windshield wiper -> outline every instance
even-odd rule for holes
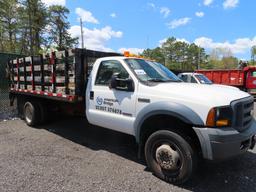
[[[146,81],[155,82],[183,82],[181,80],[177,80],[171,79],[165,80],[157,78],[151,78]]]
[[[170,79],[170,80],[165,81],[167,82],[184,82],[181,80],[175,80]]]
[[[167,81],[162,79],[156,78],[151,78],[146,81],[157,82],[165,82]]]

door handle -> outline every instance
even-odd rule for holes
[[[90,100],[93,100],[94,98],[94,91],[90,91]]]

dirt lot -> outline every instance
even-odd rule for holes
[[[104,129],[89,126],[86,121],[76,118],[62,118],[48,125],[44,125],[37,129],[26,126],[24,122],[20,120],[10,120],[0,122],[0,192],[27,191],[45,192],[48,191],[91,191],[162,191],[215,191],[255,191],[256,187],[256,150],[249,152],[243,156],[230,161],[218,164],[209,164],[201,163],[195,177],[187,184],[181,187],[175,186],[164,182],[158,179],[149,172],[147,170],[144,162],[137,159],[135,142],[133,137]]]

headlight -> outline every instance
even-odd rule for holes
[[[211,109],[208,114],[206,122],[206,126],[209,127],[224,127],[231,126],[232,122],[232,117],[233,113],[231,107],[229,106],[226,106],[222,107],[216,107]]]

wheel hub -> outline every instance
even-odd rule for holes
[[[178,169],[178,163],[180,159],[180,156],[178,152],[172,149],[169,145],[165,144],[164,144],[160,146],[159,146],[156,151],[156,159],[161,168],[168,170],[174,170]]]
[[[28,106],[26,107],[25,108],[25,117],[27,122],[31,122],[32,120],[32,112],[30,107]]]

